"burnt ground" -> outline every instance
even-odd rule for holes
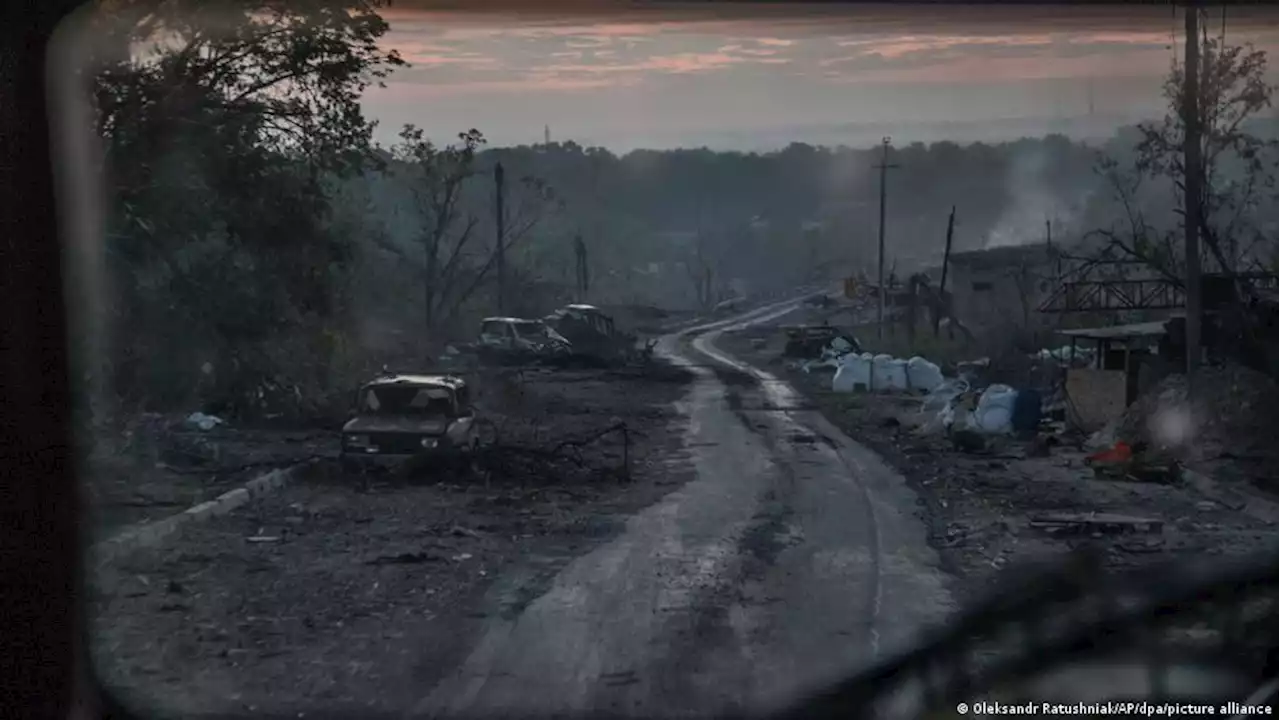
[[[682,448],[682,426],[674,406],[692,379],[687,372],[660,366],[648,371],[566,371],[526,373],[523,382],[478,381],[479,404],[493,422],[489,432],[506,450],[490,454],[477,473],[467,477],[419,472],[380,478],[366,490],[333,467],[223,516],[189,525],[161,548],[136,551],[90,579],[95,663],[104,681],[136,704],[185,716],[201,712],[278,711],[323,707],[373,712],[402,711],[423,695],[443,673],[458,666],[488,616],[517,614],[568,561],[616,534],[634,511],[651,504],[693,476]],[[629,478],[620,473],[624,451],[620,432],[581,443],[581,448],[552,451],[563,440],[588,439],[621,421],[629,428]],[[308,451],[323,455],[337,448],[314,447]]]
[[[85,469],[85,506],[89,509],[88,540],[97,542],[130,525],[161,519],[222,494],[269,470],[313,458],[336,457],[338,436],[336,431],[291,431],[222,427],[206,431],[184,427],[181,416],[154,415],[133,424],[130,428],[109,435],[102,433]]]
[[[1226,501],[1182,485],[1098,480],[1083,465],[1084,452],[1065,447],[1053,448],[1049,457],[1025,457],[1024,446],[1011,445],[992,455],[971,455],[956,451],[944,439],[913,434],[901,420],[919,407],[919,398],[838,394],[830,392],[830,371],[809,373],[788,369],[780,359],[782,342],[776,329],[754,328],[720,336],[715,343],[727,352],[791,382],[839,429],[872,449],[900,471],[919,496],[922,514],[945,567],[954,577],[954,595],[962,604],[990,593],[990,583],[1004,567],[1049,560],[1083,545],[1104,550],[1108,566],[1118,569],[1156,562],[1273,551],[1277,544],[1275,500],[1241,482]],[[1031,526],[1033,520],[1048,513],[1088,513],[1092,512],[1121,514],[1158,521],[1159,527],[1076,533],[1053,533]],[[1264,512],[1245,513],[1237,500],[1247,498]]]

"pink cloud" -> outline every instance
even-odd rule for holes
[[[990,83],[994,81],[1043,80],[1078,77],[1156,77],[1167,69],[1169,60],[1167,53],[1155,50],[1136,50],[1129,52],[1061,58],[1044,58],[963,56],[917,67],[859,69],[850,67],[848,72],[828,71],[826,76],[834,82],[845,83],[873,82],[928,83]]]
[[[474,68],[478,69],[499,67],[499,63],[496,58],[480,56],[454,55],[402,55],[411,67],[422,68],[443,67],[448,66]]]
[[[1033,36],[943,36],[923,37],[909,36],[876,41],[863,45],[870,49],[866,52],[888,58],[900,58],[911,54],[964,47],[1000,46],[1011,47],[1031,47],[1051,45],[1053,38],[1048,35],[1035,35]]]
[[[640,78],[602,78],[547,76],[532,73],[520,79],[489,80],[465,82],[427,83],[409,82],[388,82],[385,88],[375,88],[367,91],[367,97],[384,106],[406,105],[416,107],[426,100],[457,96],[503,94],[510,95],[538,91],[584,91],[633,84]]]
[[[555,64],[538,68],[536,72],[550,74],[603,75],[656,73],[681,74],[707,72],[745,63],[781,64],[788,61],[782,58],[765,58],[749,57],[720,52],[694,53],[690,52],[654,56],[631,63],[605,64]]]

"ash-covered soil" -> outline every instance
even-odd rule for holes
[[[1157,562],[1274,551],[1278,541],[1274,498],[1250,496],[1251,505],[1271,507],[1269,522],[1265,513],[1245,513],[1230,501],[1225,504],[1184,485],[1099,480],[1083,465],[1084,452],[1064,446],[1053,448],[1048,457],[1024,457],[1026,448],[1014,445],[994,455],[972,455],[957,451],[944,438],[917,436],[899,420],[919,408],[920,398],[839,394],[830,392],[830,371],[808,374],[787,368],[781,360],[782,334],[774,328],[752,328],[720,336],[715,343],[725,351],[792,383],[833,423],[849,436],[876,451],[900,471],[919,496],[920,510],[945,567],[953,574],[956,600],[963,604],[991,593],[991,584],[1006,567],[1049,561],[1085,544],[1104,550],[1108,565],[1117,569]],[[1115,527],[1062,532],[1034,526],[1038,520],[1055,513],[1111,513],[1155,522],[1151,525],[1121,523]],[[1251,492],[1250,483],[1241,483],[1233,491]]]
[[[673,406],[692,379],[689,373],[660,365],[648,370],[527,372],[522,382],[475,381],[491,439],[500,444],[471,476],[424,472],[380,478],[367,488],[333,468],[221,517],[190,525],[160,549],[136,551],[90,578],[95,664],[106,683],[133,704],[178,715],[247,711],[289,714],[335,708],[373,712],[403,712],[428,693],[435,681],[463,659],[488,616],[519,613],[567,562],[617,533],[631,514],[677,488],[693,475],[682,449],[683,421]],[[617,431],[567,449],[557,447],[620,424],[627,426],[628,448]]]
[[[83,468],[85,503],[88,513],[89,542],[102,540],[128,526],[160,519],[220,495],[273,468],[283,467],[312,458],[336,457],[338,432],[317,430],[301,431],[252,429],[222,426],[208,431],[185,427],[181,416],[150,415],[114,432],[103,431]]]

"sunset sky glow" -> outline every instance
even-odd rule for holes
[[[658,9],[601,4],[595,12],[449,12],[397,7],[385,11],[392,28],[383,41],[411,63],[365,97],[366,110],[380,121],[379,140],[390,141],[399,125],[411,121],[444,141],[465,128],[478,127],[497,145],[541,142],[545,124],[554,137],[623,150],[638,146],[665,147],[699,142],[718,133],[745,135],[777,128],[942,121],[970,125],[1011,118],[1039,118],[1066,122],[1090,115],[1123,116],[1150,114],[1162,108],[1160,81],[1181,48],[1181,20],[1167,8],[1105,10],[1064,7],[1017,9],[966,8],[849,6],[831,9],[734,5],[713,10],[663,5]],[[1267,48],[1274,62],[1277,47],[1276,14],[1227,18],[1227,38]],[[1220,32],[1221,20],[1214,18],[1209,31]]]

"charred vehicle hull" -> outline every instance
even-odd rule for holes
[[[355,416],[343,426],[340,457],[344,470],[355,472],[376,468],[392,468],[414,460],[434,464],[455,465],[468,460],[478,447],[479,441],[474,410],[470,407],[468,389],[462,380],[447,376],[393,376],[369,382],[362,388]]]
[[[393,468],[411,460],[422,460],[455,463],[474,450],[469,444],[458,443],[448,435],[413,431],[372,431],[348,427],[343,431],[341,458],[344,468],[351,470],[360,470],[372,468]]]
[[[500,318],[496,317],[483,320],[480,336],[476,344],[477,353],[482,361],[498,364],[517,365],[541,363],[555,364],[569,358],[573,352],[572,344],[543,321],[518,318]]]

